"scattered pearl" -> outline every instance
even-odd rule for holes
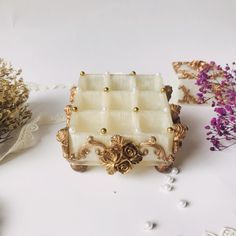
[[[145,224],[144,229],[147,230],[152,230],[155,226],[156,225],[152,222],[151,221],[147,221]]]
[[[171,174],[177,175],[179,173],[179,169],[175,167],[173,167],[171,171]]]
[[[178,207],[182,208],[186,208],[189,204],[188,201],[184,200],[180,200],[178,204]]]
[[[167,183],[171,183],[175,182],[175,178],[171,176],[168,175],[166,178]]]
[[[161,189],[166,192],[172,191],[173,189],[173,188],[170,184],[166,184],[162,186]]]

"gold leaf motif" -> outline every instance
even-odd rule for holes
[[[186,133],[188,129],[188,127],[187,126],[180,123],[176,123],[178,124],[174,124],[173,129],[174,127],[174,132],[173,149],[173,154],[176,154],[179,149],[180,149],[182,145],[182,141],[185,137]]]

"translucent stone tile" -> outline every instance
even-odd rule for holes
[[[79,90],[90,91],[90,90],[95,91],[103,91],[104,87],[104,75],[87,75],[87,74],[85,75],[80,77],[79,82]]]
[[[80,111],[83,110],[96,110],[101,111],[103,106],[103,92],[91,91],[82,91],[84,92],[79,92],[77,98],[78,96],[77,105],[78,106]]]
[[[110,75],[110,86],[109,86],[111,90],[126,91],[131,91],[132,89],[132,76],[126,75],[122,75],[116,74],[118,75]]]
[[[71,130],[74,132],[84,133],[97,134],[99,133],[101,128],[106,126],[104,118],[104,112],[92,111],[81,111],[79,112],[73,112],[71,118]]]
[[[138,106],[140,109],[141,110],[154,110],[163,109],[165,106],[163,96],[163,94],[159,93],[158,93],[155,91],[139,91],[138,96]]]
[[[168,114],[165,113],[161,111],[141,111],[143,112],[139,112],[139,119],[141,132],[146,133],[166,133],[167,135],[167,128],[171,126],[170,125]]]
[[[123,110],[132,111],[132,100],[131,93],[128,91],[110,91],[107,95],[108,102],[108,106],[109,110]]]
[[[137,75],[135,76],[136,80],[136,86],[138,90],[154,90],[158,91],[160,90],[162,86],[162,82],[158,75]]]
[[[132,112],[116,111],[112,111],[108,113],[108,118],[107,120],[108,124],[107,131],[108,129],[108,134],[124,134],[129,135],[133,133],[134,133],[134,124],[132,118]]]

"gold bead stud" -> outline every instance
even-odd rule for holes
[[[104,87],[104,92],[109,92],[109,88],[108,87]]]
[[[79,111],[78,110],[78,107],[74,106],[73,108],[72,106],[72,111],[75,112]]]
[[[82,70],[80,73],[80,76],[84,76],[85,74],[84,70],[83,72]]]
[[[166,90],[164,86],[162,89],[161,87],[161,93],[167,92],[166,91]]]
[[[100,131],[101,134],[106,134],[107,130],[106,128],[102,128]]]
[[[152,143],[156,143],[156,141],[157,141],[155,136],[151,136],[150,139],[151,144]]]
[[[172,127],[168,127],[167,130],[170,134],[171,133],[174,131],[174,128]]]
[[[134,112],[138,112],[139,110],[139,108],[138,107],[134,107],[133,110]]]
[[[137,72],[133,71],[129,74],[132,75],[133,75],[133,76],[137,74],[135,73]]]

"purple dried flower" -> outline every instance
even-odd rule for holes
[[[210,120],[210,124],[205,126],[205,129],[208,130],[206,139],[210,141],[212,145],[210,148],[211,151],[222,150],[236,144],[236,71],[234,68],[235,62],[232,63],[232,67],[227,64],[224,68],[214,62],[210,62],[203,70],[199,72],[198,77],[196,83],[199,87],[199,91],[197,94],[199,103],[203,103],[211,101],[211,105],[214,109],[216,116]]]

